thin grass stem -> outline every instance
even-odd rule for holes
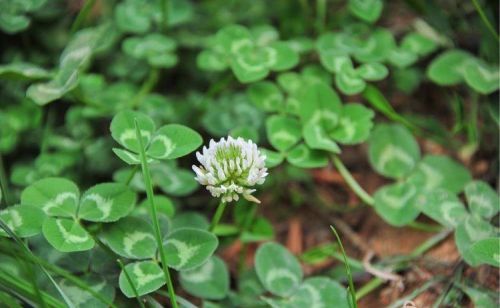
[[[163,244],[156,207],[154,200],[154,196],[150,172],[145,152],[145,149],[140,131],[140,127],[136,118],[135,122],[136,138],[138,139],[140,150],[140,157],[144,182],[146,190],[147,198],[149,202],[150,206],[150,214],[160,255],[163,270],[167,285],[169,296],[170,302],[173,308],[178,308],[176,297],[173,285],[166,260],[166,254],[164,250]]]

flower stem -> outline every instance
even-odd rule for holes
[[[218,206],[216,211],[213,217],[211,222],[209,231],[212,233],[219,222],[225,210],[226,204],[225,202],[221,201]]]
[[[151,180],[151,176],[145,152],[145,150],[139,126],[136,118],[135,123],[136,136],[138,140],[140,149],[140,155],[142,170],[147,197],[150,205],[150,213],[153,226],[160,256],[163,270],[167,284],[170,302],[173,308],[179,308],[177,303],[173,285],[166,260],[166,256],[163,245],[159,222],[157,215],[156,206],[154,202],[154,197],[152,185]]]
[[[374,206],[374,201],[373,197],[364,190],[354,178],[349,171],[345,166],[337,155],[332,155],[332,161],[335,166],[346,182],[349,186],[362,201],[370,206]]]

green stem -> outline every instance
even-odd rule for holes
[[[225,202],[221,201],[218,206],[216,212],[213,217],[210,226],[209,231],[212,233],[219,222],[225,210],[226,204]]]
[[[160,72],[158,68],[151,68],[150,72],[147,78],[142,85],[138,93],[134,96],[130,102],[130,104],[131,108],[135,108],[140,103],[144,96],[151,92],[154,87],[158,81],[159,77],[159,72]]]
[[[362,287],[356,292],[356,300],[360,301],[360,299],[376,289],[380,286],[385,282],[383,279],[376,277],[372,279]]]
[[[349,186],[362,201],[370,206],[374,206],[374,200],[358,183],[353,177],[349,171],[345,166],[337,155],[332,155],[332,161],[335,166],[346,182]]]
[[[2,200],[1,200],[5,206],[6,207],[11,204],[12,204],[11,201],[9,192],[9,188],[5,170],[2,156],[0,155],[0,189],[3,196]]]
[[[317,20],[316,18],[317,30],[318,34],[322,34],[324,31],[326,23],[326,0],[316,0],[316,4]]]
[[[500,41],[499,35],[487,17],[477,0],[471,0],[473,4],[481,19],[487,28],[497,41]]]
[[[163,32],[166,32],[168,28],[168,24],[169,6],[169,0],[161,0],[161,4],[162,20],[162,28]]]
[[[129,185],[132,180],[137,172],[139,168],[139,165],[135,165],[132,170],[131,170],[129,175],[125,183],[125,185]]]
[[[415,229],[427,232],[438,232],[443,230],[443,227],[438,225],[428,224],[416,221],[414,221],[409,223],[408,222],[407,226]]]
[[[330,226],[330,227],[336,238],[342,253],[345,267],[348,279],[349,287],[349,291],[351,295],[351,297],[352,305],[356,308],[358,307],[357,303],[355,287],[354,286],[351,269],[348,261],[347,256],[340,238],[336,230],[333,226]]]
[[[140,151],[140,155],[142,170],[147,197],[150,205],[150,212],[151,218],[153,225],[156,239],[160,255],[163,270],[167,284],[170,302],[173,308],[179,308],[177,303],[173,285],[166,260],[166,255],[164,250],[159,222],[157,214],[156,206],[154,200],[153,187],[152,187],[150,170],[148,165],[141,133],[137,119],[135,119],[135,123],[136,137],[139,143]]]
[[[445,239],[453,230],[449,229],[446,229],[435,235],[427,240],[412,251],[412,252],[409,256],[413,258],[414,258],[418,257],[422,255],[437,244],[438,243]]]
[[[70,31],[72,34],[76,32],[79,28],[90,12],[96,0],[87,0],[82,8],[79,13],[76,19],[72,25]]]
[[[128,272],[125,267],[123,263],[120,259],[117,259],[117,263],[118,263],[126,278],[133,291],[136,298],[141,308],[145,308],[145,307],[142,301],[139,296],[136,288],[132,281],[131,277],[129,276]]]

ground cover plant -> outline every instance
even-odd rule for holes
[[[499,96],[498,2],[493,1],[331,0],[299,1],[81,0],[0,0],[0,306],[13,307],[495,307],[499,306],[500,250],[498,178]]]

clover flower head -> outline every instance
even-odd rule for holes
[[[223,202],[237,201],[240,194],[246,199],[253,202],[260,203],[260,201],[251,194],[256,190],[251,188],[257,184],[263,184],[268,173],[265,164],[265,156],[261,154],[256,144],[250,140],[246,141],[240,137],[234,138],[228,135],[227,140],[223,137],[217,142],[210,140],[209,147],[203,147],[202,153],[198,152],[196,154],[198,161],[202,164],[199,166],[193,165],[193,169],[196,174],[195,178],[201,185],[205,185],[208,191],[215,197],[220,197]]]

